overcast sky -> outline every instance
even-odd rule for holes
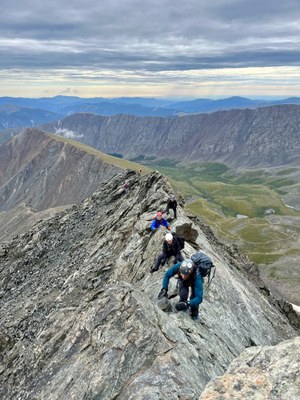
[[[85,97],[151,96],[224,97],[233,95],[252,96],[300,96],[300,0],[131,0],[70,0],[65,2],[56,0],[0,0],[0,96],[12,96],[35,97],[69,94]]]

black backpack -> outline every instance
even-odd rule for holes
[[[209,282],[210,278],[211,270],[214,266],[212,261],[210,257],[206,254],[204,252],[200,251],[191,256],[191,260],[192,260],[197,270],[203,278],[207,276]]]
[[[185,243],[185,239],[181,236],[178,235],[174,233],[172,233],[173,237],[176,237],[174,238],[178,241],[180,249],[180,250],[184,249]]]

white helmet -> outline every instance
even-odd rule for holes
[[[168,241],[172,241],[173,240],[173,236],[169,231],[165,236],[165,240]]]

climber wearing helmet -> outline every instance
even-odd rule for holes
[[[161,264],[163,266],[167,260],[168,259],[174,255],[175,259],[174,263],[176,263],[180,261],[183,261],[183,258],[181,254],[179,242],[177,241],[176,237],[172,235],[173,234],[169,232],[165,235],[165,239],[163,243],[163,248],[162,252],[158,257],[154,266],[152,267],[151,272],[154,272],[158,270]]]
[[[182,262],[177,263],[167,271],[164,276],[163,281],[162,288],[158,296],[158,300],[164,297],[167,297],[169,281],[174,275],[178,274],[179,291],[180,301],[176,303],[175,308],[179,311],[185,311],[190,309],[190,313],[193,320],[199,320],[199,304],[202,303],[203,297],[203,289],[202,278],[200,274],[196,273],[195,267],[193,263],[190,259],[187,259]],[[189,291],[191,292],[189,298]]]
[[[154,231],[160,227],[160,226],[164,226],[165,228],[169,230],[170,229],[169,226],[168,222],[164,219],[161,211],[158,211],[156,217],[153,221],[150,227],[151,230]]]

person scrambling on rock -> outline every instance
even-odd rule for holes
[[[185,311],[189,309],[191,316],[193,320],[199,320],[199,304],[201,304],[203,299],[203,286],[202,279],[201,275],[196,272],[196,269],[193,263],[190,259],[187,259],[182,262],[177,263],[166,272],[163,279],[162,288],[158,296],[158,299],[162,299],[163,297],[167,297],[168,293],[168,289],[169,283],[170,278],[178,274],[179,293],[180,299],[178,303],[176,303],[175,308],[179,311]],[[189,292],[191,288],[190,298],[189,296]]]
[[[128,181],[125,181],[124,185],[123,183],[123,188],[126,194],[129,190],[129,186]]]
[[[168,198],[167,206],[164,212],[167,214],[165,215],[169,215],[169,210],[172,209],[174,214],[174,217],[176,220],[177,216],[177,204],[176,197],[174,195],[170,195],[169,200]]]
[[[151,231],[155,231],[157,229],[161,226],[165,227],[166,229],[170,230],[170,228],[168,222],[164,219],[161,211],[158,211],[156,217],[152,222],[151,226],[150,227]]]
[[[174,263],[178,263],[179,261],[183,261],[183,258],[181,254],[180,247],[179,243],[176,237],[172,235],[173,234],[169,232],[165,235],[165,239],[163,243],[163,248],[162,252],[158,257],[154,266],[152,267],[151,272],[154,272],[158,270],[161,264],[163,266],[168,259],[173,256],[175,257]]]

